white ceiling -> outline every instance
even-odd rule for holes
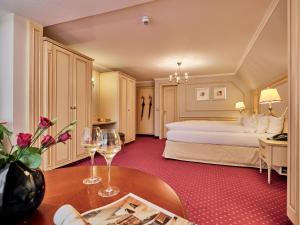
[[[176,70],[176,61],[182,61],[182,67],[192,75],[200,75],[234,73],[249,43],[262,20],[272,0],[159,0],[126,9],[89,17],[74,21],[46,27],[45,31],[47,35],[76,49],[94,58],[96,63],[108,68],[121,70],[134,76],[139,80],[148,80],[154,78],[166,76]],[[142,15],[149,15],[152,19],[151,24],[145,27],[141,22]]]
[[[288,67],[288,50],[287,45],[288,41],[287,36],[287,1],[281,0],[278,4],[261,33],[237,74],[240,77],[247,83],[249,87],[253,89],[258,88],[268,83],[281,77],[287,75]]]
[[[145,3],[154,0],[0,0],[0,16],[1,14],[1,10],[6,11],[12,12],[17,14],[34,20],[45,26],[59,23],[76,19],[98,14],[105,13]]]

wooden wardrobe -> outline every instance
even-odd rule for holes
[[[136,131],[135,126],[135,115],[136,87],[136,83],[135,79],[128,75],[118,71],[112,72],[100,73],[100,117],[106,119],[110,119],[116,123],[114,128],[121,132],[125,134],[125,143],[131,142],[135,140]]]
[[[43,169],[47,170],[62,166],[78,160],[88,156],[87,152],[82,148],[80,142],[83,128],[91,126],[91,110],[92,86],[91,82],[92,74],[92,59],[68,48],[48,38],[44,38],[43,45],[43,51],[44,55],[43,60],[43,75],[42,77],[44,86],[43,89],[44,102],[43,100],[44,114],[50,118],[57,118],[57,124],[50,129],[50,134],[54,135],[61,129],[72,121],[77,120],[76,128],[71,133],[73,139],[65,144],[58,144],[47,151],[43,157]]]

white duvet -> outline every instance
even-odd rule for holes
[[[246,132],[245,127],[241,125],[242,124],[238,121],[215,121],[195,120],[192,120],[188,121],[183,121],[166,124],[166,128],[170,131],[178,130],[179,131],[197,131],[216,132],[225,132],[240,133],[244,133]]]
[[[265,138],[270,137],[273,135],[265,133],[263,134],[254,133],[220,132],[197,131],[173,130],[167,131],[167,140],[177,142],[197,143],[206,144],[226,145],[233,146],[259,147],[259,142],[258,138]]]

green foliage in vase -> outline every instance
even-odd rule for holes
[[[71,139],[70,131],[75,127],[76,121],[72,122],[65,127],[54,136],[48,135],[50,134],[43,135],[46,131],[56,123],[56,119],[52,120],[45,117],[41,117],[40,122],[34,134],[26,133],[21,133],[17,134],[16,144],[14,146],[11,141],[13,133],[7,129],[4,125],[0,124],[0,169],[4,167],[8,164],[15,161],[20,161],[31,169],[35,169],[39,167],[41,163],[41,154],[52,146],[56,144],[61,143],[65,144],[65,142]],[[39,147],[36,147],[36,143],[43,134]]]

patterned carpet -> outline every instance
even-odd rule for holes
[[[112,164],[127,167],[138,169],[149,173],[159,177],[170,185],[177,193],[187,211],[188,219],[198,224],[208,224],[257,225],[263,224],[267,225],[280,224],[290,224],[286,214],[286,177],[280,176],[275,172],[272,172],[272,183],[268,186],[266,170],[261,175],[257,169],[222,166],[187,162],[172,160],[167,160],[161,157],[164,147],[166,141],[147,137],[138,137],[136,142],[126,145],[125,149],[116,156]],[[96,164],[105,164],[103,159],[99,156],[96,156]],[[73,165],[88,165],[89,161],[86,159]]]

